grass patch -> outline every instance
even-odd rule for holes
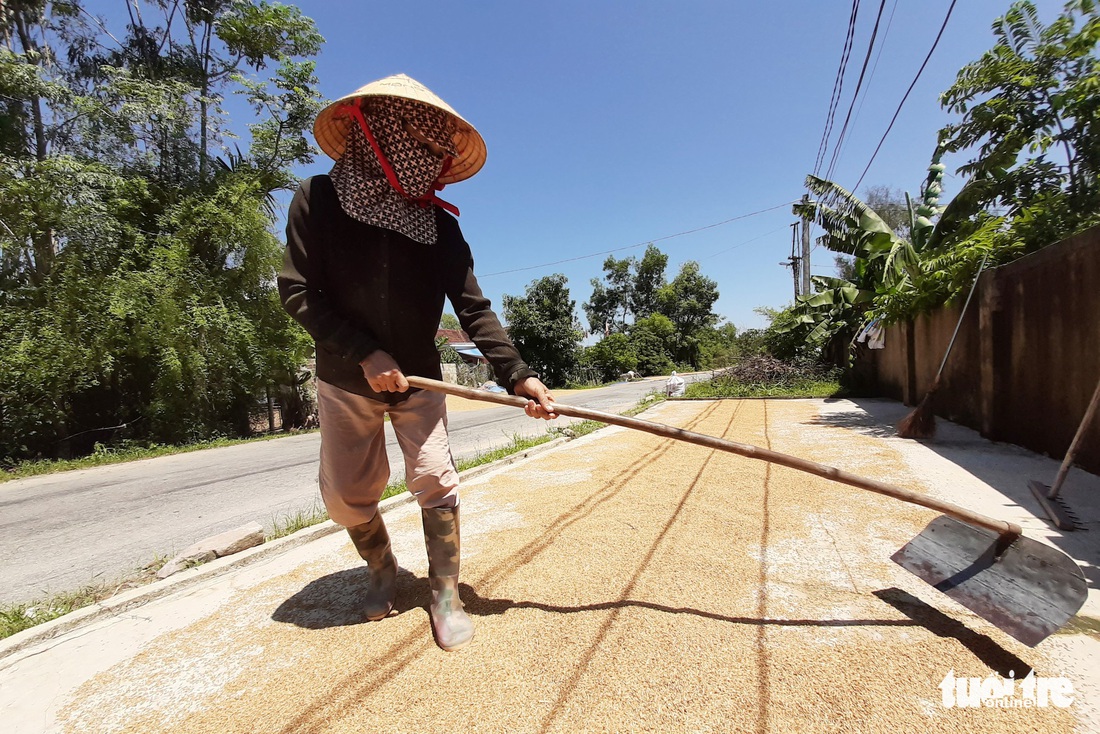
[[[509,443],[501,447],[484,452],[477,452],[473,457],[467,457],[456,462],[458,471],[462,472],[472,468],[490,463],[548,442],[558,437],[554,434],[549,432],[545,435],[527,438],[514,435]]]
[[[156,580],[156,572],[170,559],[166,556],[158,556],[141,570],[110,583],[89,584],[76,591],[58,593],[32,602],[0,606],[0,639],[4,639],[27,629],[50,621],[82,608],[98,603],[128,589],[140,587]]]
[[[785,384],[765,384],[728,381],[716,384],[710,381],[694,383],[686,387],[684,398],[815,398],[841,397],[846,394],[839,382],[832,380],[803,380]]]
[[[402,479],[388,484],[382,495],[381,499],[387,499],[405,492],[407,488],[405,481]]]
[[[154,444],[146,446],[130,446],[118,448],[105,447],[99,444],[92,454],[74,459],[44,460],[25,461],[0,471],[0,483],[7,481],[35,476],[121,463],[189,452],[275,439],[315,432],[317,428],[285,433],[268,434],[245,438],[221,438],[185,445],[172,445]]]
[[[577,438],[591,433],[604,427],[609,424],[596,420],[585,420],[570,425],[564,428],[550,427],[550,432],[557,435],[563,434],[567,431],[571,432],[573,438]],[[619,414],[625,417],[633,417],[665,400],[664,396],[654,391],[641,400],[634,406]]]
[[[0,609],[0,639],[4,639],[34,626],[53,620],[79,608],[93,604],[107,597],[101,595],[99,588],[90,586],[79,591],[58,595],[49,599],[25,604],[8,605]]]
[[[273,531],[265,535],[265,543],[276,539],[290,535],[299,530],[324,522],[330,518],[327,511],[321,503],[315,502],[310,507],[301,509],[273,518]]]
[[[580,422],[572,424],[565,429],[558,429],[562,434],[566,429],[572,432],[575,439],[591,433],[608,425],[609,424],[594,420],[585,420]]]
[[[844,396],[846,392],[839,382],[841,371],[837,368],[808,360],[782,361],[767,355],[752,355],[742,359],[732,367],[713,373],[711,379],[686,385],[684,398],[823,398]]]
[[[625,417],[633,417],[667,399],[661,392],[654,391],[642,399],[633,407],[620,414]]]

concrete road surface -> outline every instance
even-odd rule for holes
[[[0,603],[29,602],[51,593],[75,590],[91,582],[108,582],[208,536],[257,520],[270,530],[277,519],[320,504],[316,478],[320,436],[316,433],[0,483]],[[546,433],[548,423],[531,419],[513,407],[452,413],[449,422],[453,453],[459,459],[506,444],[516,435],[534,436]],[[630,408],[649,392],[664,388],[662,382],[653,380],[613,385],[571,394],[568,403],[614,413]],[[387,446],[394,479],[404,475],[403,461],[391,429],[387,425]],[[556,425],[567,425],[571,419],[557,419]]]

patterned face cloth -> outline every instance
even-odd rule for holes
[[[447,159],[436,154],[425,143],[409,134],[406,126],[411,125],[425,138],[435,143],[447,153],[454,155],[450,120],[445,114],[408,100],[389,98],[382,102],[373,100],[364,108],[364,117],[374,138],[404,191],[404,195],[392,186],[372,146],[358,123],[352,122],[345,152],[330,173],[343,211],[356,220],[397,232],[423,244],[434,244],[438,238],[434,209],[430,203],[416,200],[430,195]]]

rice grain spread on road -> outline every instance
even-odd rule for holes
[[[592,434],[516,467],[472,480],[463,488],[463,598],[478,630],[470,648],[445,654],[430,640],[426,562],[415,504],[405,505],[386,514],[400,566],[397,613],[381,622],[362,623],[357,604],[367,572],[344,536],[331,536],[331,551],[276,577],[245,583],[211,614],[169,634],[83,684],[57,714],[65,732],[165,732],[559,731],[936,732],[1073,732],[1076,717],[1066,708],[945,708],[939,686],[946,674],[984,678],[993,672],[1058,676],[1043,647],[1029,650],[889,562],[889,556],[922,529],[934,513],[798,472],[614,427]],[[888,442],[821,420],[818,401],[750,400],[667,404],[645,417],[827,463],[918,490],[925,490]]]

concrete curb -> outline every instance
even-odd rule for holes
[[[730,396],[728,397],[666,397],[665,400],[672,402],[692,402],[707,401],[730,400],[840,400],[857,399],[850,396],[826,397],[808,397],[786,396],[767,396],[769,397],[758,396],[740,397]]]
[[[102,601],[25,630],[0,641],[0,661],[27,647],[59,636],[104,617],[117,615],[254,562],[298,547],[344,529],[327,519],[321,523],[299,530],[292,534],[175,574],[165,579],[123,592]],[[464,481],[533,457],[567,443],[570,439],[561,437],[508,456],[496,461],[469,469],[459,474],[460,480]],[[378,509],[384,513],[415,500],[407,491],[382,501]],[[0,670],[15,661],[0,662]]]

